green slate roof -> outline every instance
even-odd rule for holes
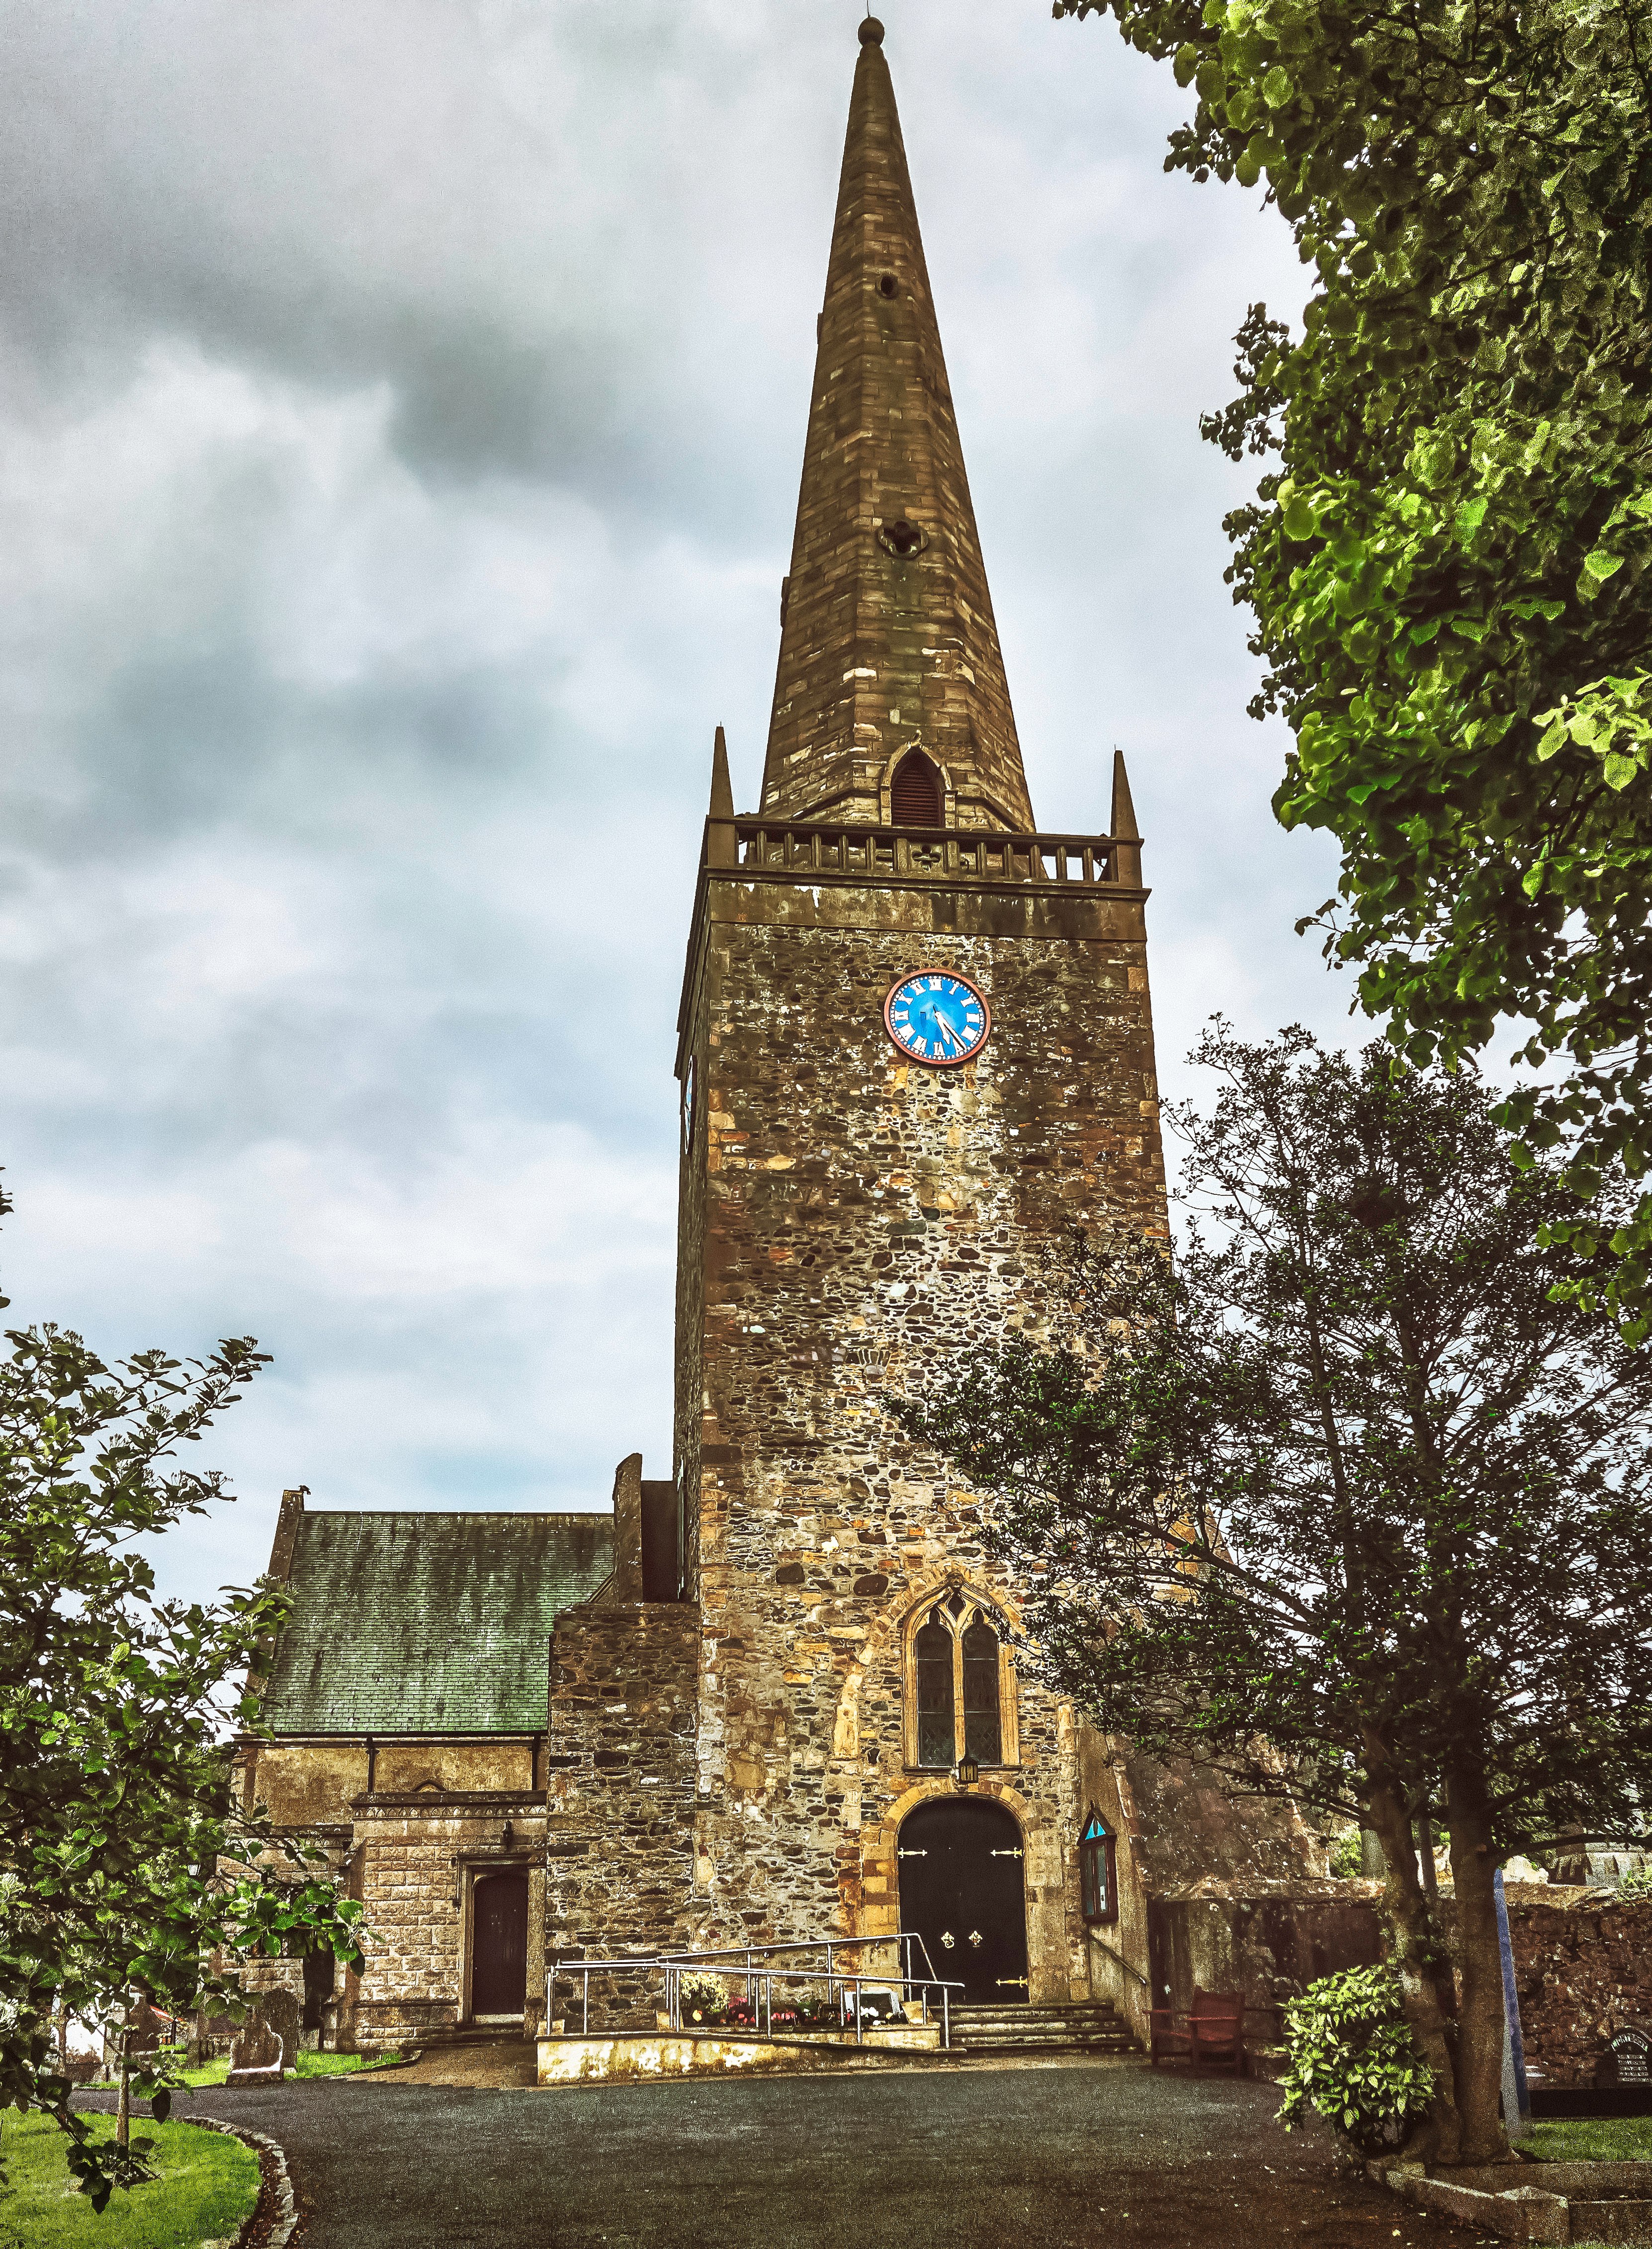
[[[299,1520],[288,1585],[294,1608],[278,1643],[264,1696],[264,1723],[276,1734],[531,1733],[547,1725],[548,1641],[556,1613],[590,1598],[611,1571],[613,1517],[608,1514],[307,1511]]]

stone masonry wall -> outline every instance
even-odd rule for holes
[[[1306,1810],[1290,1799],[1265,1799],[1228,1791],[1211,1771],[1181,1761],[1159,1764],[1131,1752],[1127,1765],[1139,1829],[1142,1880],[1148,1892],[1162,1897],[1198,1883],[1211,1895],[1248,1896],[1258,1881],[1269,1884],[1322,1883],[1330,1874],[1329,1837]]]
[[[450,2029],[466,2019],[470,1893],[476,1874],[523,1867],[530,1876],[527,2005],[530,2024],[542,2005],[545,1797],[531,1791],[456,1796],[434,1791],[358,1799],[352,1891],[363,1902],[369,1935],[367,1969],[346,1977],[339,2041],[369,2050],[404,2044],[421,2034]]]
[[[1078,1826],[1080,1831],[1093,1806],[1114,1833],[1118,1918],[1084,1932],[1090,1994],[1110,2002],[1143,2045],[1148,2038],[1149,2007],[1163,2003],[1152,1993],[1148,1945],[1148,1902],[1144,1885],[1143,1833],[1123,1745],[1084,1723],[1079,1731]],[[1066,1876],[1070,1887],[1078,1884],[1077,1842],[1067,1838],[1073,1861]]]
[[[278,1828],[305,1829],[351,1822],[353,1800],[364,1794],[408,1792],[432,1784],[446,1792],[508,1792],[534,1789],[540,1736],[428,1738],[380,1737],[371,1751],[365,1737],[249,1742],[241,1748],[243,1799],[264,1804]]]
[[[977,1503],[939,1461],[918,1456],[882,1412],[879,1392],[922,1385],[958,1352],[1045,1323],[1042,1260],[1070,1228],[1121,1224],[1162,1235],[1167,1228],[1140,892],[1091,891],[1079,897],[931,887],[766,884],[711,873],[688,1032],[703,1091],[705,1138],[685,1163],[681,1247],[703,1260],[703,1317],[679,1342],[679,1457],[700,1497],[696,1586],[703,1611],[696,1927],[746,1929],[752,1938],[879,1933],[899,1925],[895,1840],[901,1819],[947,1778],[907,1768],[902,1734],[901,1638],[915,1611],[956,1573],[1013,1614],[1016,1592],[982,1550]],[[1035,1686],[1021,1687],[1021,1764],[984,1778],[1023,1823],[1033,1998],[1088,1995],[1091,1977],[1075,1883],[1078,1749],[1073,1717]],[[977,1062],[947,1072],[907,1063],[886,1038],[881,1006],[899,974],[924,966],[959,969],[987,992],[995,1029]]]
[[[1546,1902],[1539,1886],[1510,1886],[1509,1915],[1524,2042],[1528,2062],[1541,2067],[1551,2082],[1566,2087],[1591,2086],[1608,2039],[1630,2022],[1652,2027],[1652,1900],[1619,1903],[1575,1892],[1572,1902]]]
[[[805,1925],[810,1934],[840,1931],[876,1938],[901,1929],[899,1840],[901,1824],[920,1803],[953,1793],[951,1775],[906,1764],[900,1639],[914,1611],[923,1611],[953,1585],[995,1594],[1002,1612],[1014,1619],[1014,1592],[1003,1571],[977,1556],[968,1568],[957,1561],[911,1575],[901,1603],[850,1647],[833,1723],[813,1785],[821,1791],[817,1849],[831,1873]],[[1034,1998],[1066,2000],[1090,1996],[1088,1964],[1076,1882],[1079,1803],[1078,1730],[1071,1708],[1032,1682],[1014,1680],[1018,1762],[984,1771],[976,1791],[1010,1809],[1022,1828],[1030,1975]],[[785,1709],[804,1785],[737,1796],[746,1808],[738,1825],[703,1813],[704,1894],[714,1910],[740,1903],[740,1919],[755,1933],[778,1925],[788,1907],[812,1902],[795,1885],[810,1860],[801,1834],[787,1831],[812,1771],[809,1736],[818,1709],[804,1665],[833,1684],[844,1647],[827,1624],[805,1622],[797,1638]],[[733,1766],[736,1787],[755,1776]],[[895,1964],[867,1955],[867,1967]]]
[[[1196,1990],[1238,1992],[1245,2006],[1245,2045],[1253,2052],[1279,2045],[1284,2005],[1320,1977],[1381,1960],[1384,1949],[1374,1883],[1304,1878],[1272,1884],[1252,1878],[1250,1883],[1209,1877],[1179,1894],[1149,1900],[1155,2005],[1189,2010]]]
[[[559,1616],[552,1649],[546,1950],[552,1955],[645,1955],[687,1943],[694,1867],[696,1668],[698,1650],[698,1616],[685,1604],[637,1604],[609,1608],[589,1605]],[[657,1997],[640,1981],[603,1977],[592,1985],[592,2025],[651,2026]]]
[[[1155,2004],[1188,2006],[1195,1987],[1241,1990],[1247,2002],[1247,2040],[1259,2046],[1278,2041],[1280,2005],[1314,1979],[1384,1957],[1378,1883],[1296,1878],[1273,1883],[1209,1875],[1173,1895],[1151,1900]],[[1526,2059],[1552,2086],[1591,2087],[1610,2037],[1628,2024],[1652,2026],[1652,1900],[1619,1903],[1583,1890],[1511,1883],[1507,1888],[1510,1929]],[[1448,1946],[1455,1945],[1455,1896],[1449,1883],[1442,1888],[1439,1917]]]

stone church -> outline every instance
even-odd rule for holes
[[[826,281],[761,799],[737,815],[720,729],[687,945],[675,1063],[682,1118],[674,1456],[668,1477],[622,1460],[608,1513],[328,1512],[285,1494],[271,1564],[294,1605],[265,1673],[266,1737],[243,1744],[244,1789],[285,1829],[324,1843],[375,1936],[366,1972],[308,1990],[312,2021],[330,2003],[341,2043],[374,2048],[490,2023],[538,2027],[548,1964],[573,1957],[833,1936],[880,1966],[897,1930],[915,1931],[971,2003],[1038,2008],[1108,2002],[1139,2032],[1154,1976],[1150,1903],[1203,1878],[1324,1875],[1323,1843],[1292,1817],[1233,1805],[1193,1777],[1149,1768],[1018,1667],[1018,1589],[983,1547],[978,1496],[894,1428],[880,1393],[922,1385],[954,1351],[1041,1324],[1040,1253],[1075,1225],[1168,1231],[1148,974],[1142,852],[1122,760],[1114,760],[1106,834],[1039,831],[1024,770],[881,33],[863,23]]]

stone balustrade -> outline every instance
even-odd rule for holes
[[[704,864],[709,866],[780,873],[803,878],[930,877],[949,883],[1008,883],[1048,888],[1140,887],[1141,842],[1136,837],[951,829],[903,829],[850,822],[789,822],[771,815],[707,821]]]

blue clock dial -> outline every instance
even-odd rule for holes
[[[969,1061],[982,1049],[991,1028],[991,1014],[984,997],[970,980],[947,971],[922,971],[903,978],[891,990],[885,1003],[885,1022],[891,1040],[903,1054],[931,1066],[949,1066]]]

